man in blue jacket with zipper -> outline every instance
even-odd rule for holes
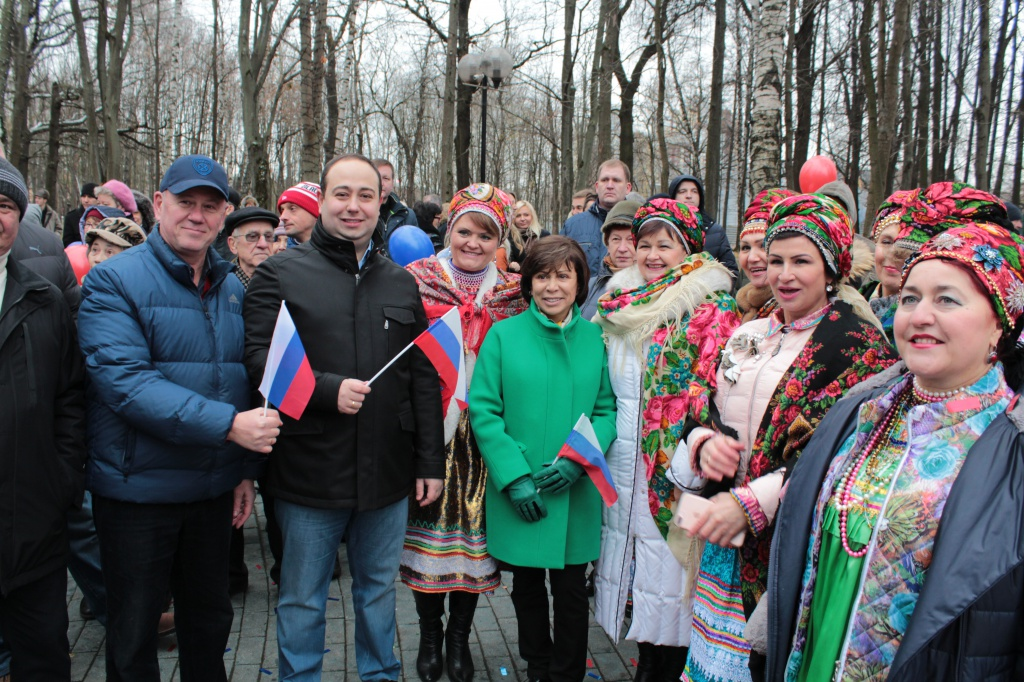
[[[229,264],[211,247],[225,219],[229,188],[224,168],[208,157],[193,154],[173,161],[152,201],[159,223],[145,243],[112,258],[92,269],[84,286],[78,330],[87,368],[87,487],[92,493],[108,603],[106,660],[107,680],[158,681],[157,624],[170,588],[174,598],[180,662],[181,680],[226,680],[222,658],[234,615],[227,590],[230,528],[241,526],[251,513],[255,480],[279,433],[280,420],[275,410],[250,409],[249,384],[244,363],[243,288]]]

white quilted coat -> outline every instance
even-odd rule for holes
[[[609,366],[612,386],[617,399],[617,437],[608,453],[607,460],[619,497],[615,505],[604,510],[601,551],[596,574],[596,620],[616,642],[620,638],[630,586],[632,562],[635,550],[635,574],[632,579],[633,613],[627,639],[660,645],[689,646],[692,613],[684,596],[686,575],[657,528],[650,513],[647,484],[640,447],[640,404],[642,388],[643,365],[630,345],[620,337],[608,336]],[[680,471],[674,468],[671,473],[677,484],[687,488],[698,488],[704,484],[690,470]],[[673,464],[687,462],[690,457],[673,457]]]

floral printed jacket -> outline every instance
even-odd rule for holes
[[[976,392],[953,406],[955,414],[929,405],[915,408],[912,418],[912,442],[873,541],[845,649],[841,680],[1017,680],[1024,675],[1024,527],[1019,506],[1024,490],[1024,408],[1018,408],[997,369],[976,384]],[[905,368],[901,364],[863,384],[868,393],[859,391],[837,404],[821,424],[790,478],[787,496],[779,514],[770,566],[768,631],[769,645],[766,679],[779,681],[792,678],[799,666],[809,606],[814,587],[820,516],[849,451],[855,454],[906,379],[892,377]]]

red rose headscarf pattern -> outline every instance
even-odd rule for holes
[[[635,247],[638,240],[638,232],[645,225],[653,221],[665,223],[668,228],[678,236],[680,240],[687,248],[690,254],[695,254],[704,251],[704,244],[706,227],[702,223],[701,214],[682,202],[665,198],[659,198],[648,201],[637,211],[632,224],[632,234]]]
[[[1024,311],[1024,239],[1005,229],[994,224],[966,222],[952,227],[926,242],[920,252],[907,261],[903,271],[901,286],[905,283],[910,271],[915,264],[925,260],[940,259],[953,261],[967,267],[990,297],[1005,334],[1009,334],[1019,322]]]
[[[794,192],[784,188],[768,188],[758,193],[746,208],[743,217],[743,225],[740,235],[741,239],[749,234],[764,233],[767,229],[770,212],[773,206],[783,199],[794,196]]]
[[[899,190],[886,199],[877,209],[872,229],[872,240],[877,242],[881,232],[890,226],[900,224],[903,217],[907,212],[912,203],[916,202],[922,189],[916,188],[911,190]]]
[[[905,203],[906,209],[900,218],[902,225],[896,241],[897,246],[916,252],[929,240],[950,228],[962,225],[967,222],[990,223],[1012,231],[1004,203],[993,195],[964,183],[941,182],[911,192]]]
[[[781,234],[786,232],[797,233],[810,239],[819,249],[829,271],[837,275],[840,282],[849,275],[852,267],[851,246],[853,242],[853,234],[849,218],[844,208],[832,198],[819,194],[802,194],[783,199],[774,205],[770,212],[769,223],[765,237],[765,250],[769,251],[771,242]]]

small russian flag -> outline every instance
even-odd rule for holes
[[[579,419],[556,457],[565,457],[581,465],[593,482],[607,506],[613,506],[618,498],[607,463],[590,420],[583,414]]]
[[[264,375],[259,390],[266,400],[277,407],[279,411],[296,420],[300,419],[313,394],[315,383],[315,379],[296,328],[284,301],[282,300],[267,358]]]
[[[454,307],[429,326],[427,330],[417,337],[413,342],[421,349],[437,370],[443,387],[442,395],[445,409],[451,396],[455,398],[460,409],[464,409],[468,406],[465,370],[465,362],[460,314],[458,308]]]

